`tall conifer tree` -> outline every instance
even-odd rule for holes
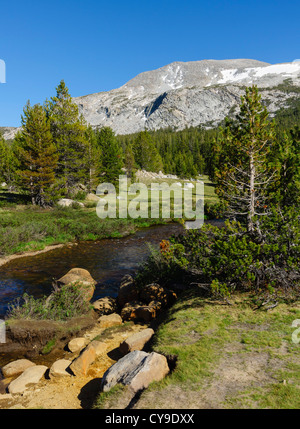
[[[20,165],[20,169],[18,172],[20,179],[20,184],[23,189],[30,192],[32,203],[44,207],[50,203],[51,184],[53,186],[55,179],[55,170],[58,158],[56,148],[54,144],[50,130],[50,125],[47,119],[45,110],[41,105],[37,104],[31,107],[29,101],[24,109],[24,115],[22,115],[22,128],[21,132],[16,138],[16,142],[18,146],[18,150]]]
[[[73,187],[79,183],[87,183],[89,179],[88,152],[88,137],[86,131],[86,125],[83,117],[79,115],[78,106],[73,102],[68,89],[63,79],[56,89],[56,96],[52,98],[47,107],[51,127],[51,131],[59,156],[56,172],[58,186],[62,195],[66,196],[70,196]]]

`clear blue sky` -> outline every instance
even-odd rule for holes
[[[141,72],[158,68],[175,61],[193,61],[207,59],[251,58],[272,63],[289,62],[300,57],[299,41],[300,0],[236,0],[232,1],[220,0],[153,0],[148,2],[141,0],[53,0],[49,2],[41,0],[19,1],[3,1],[0,10],[0,58],[6,62],[6,84],[0,84],[0,126],[19,126],[21,113],[28,98],[32,104],[41,103],[55,94],[55,88],[61,79],[65,80],[73,97],[117,88]]]

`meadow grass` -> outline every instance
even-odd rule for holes
[[[194,408],[203,407],[203,403],[209,403],[211,408],[300,408],[300,373],[299,344],[292,343],[292,321],[300,317],[300,303],[281,303],[275,308],[269,311],[256,309],[253,298],[250,294],[237,294],[231,298],[230,306],[222,301],[201,297],[195,288],[183,294],[177,301],[163,316],[156,330],[150,350],[163,354],[169,358],[176,357],[176,368],[162,381],[152,383],[142,394],[136,408],[189,408],[192,399]],[[109,404],[118,404],[122,390],[110,393]],[[108,404],[103,396],[100,407],[106,408]],[[178,398],[180,391],[182,395]]]

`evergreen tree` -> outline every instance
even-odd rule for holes
[[[158,172],[163,169],[163,163],[160,155],[156,147],[153,139],[151,135],[148,131],[143,131],[139,133],[134,141],[133,146],[134,155],[136,162],[140,168],[149,171]]]
[[[91,126],[88,126],[86,130],[87,142],[87,154],[86,159],[87,157],[88,171],[88,178],[87,183],[88,191],[91,192],[91,190],[96,188],[99,183],[99,172],[101,169],[101,150],[97,144],[97,140],[96,135]]]
[[[78,106],[73,101],[63,79],[56,89],[56,96],[51,98],[47,105],[47,110],[51,126],[51,131],[59,156],[56,172],[57,182],[61,195],[70,196],[72,189],[79,183],[89,183],[89,164],[88,166],[89,147],[87,129],[83,116],[79,116]]]
[[[295,205],[299,207],[300,203],[300,128],[296,127],[290,131],[290,137],[285,131],[282,140],[278,142],[278,146],[276,148],[277,152],[274,156],[279,165],[278,171],[279,169],[278,181],[276,182],[274,192],[277,200],[282,207]]]
[[[130,178],[132,178],[134,173],[135,167],[135,160],[133,151],[132,146],[131,144],[128,144],[125,150],[125,167],[127,171],[127,176]]]
[[[274,124],[268,121],[268,113],[261,103],[257,87],[246,88],[246,95],[241,100],[240,112],[236,122],[228,121],[215,148],[217,169],[216,174],[217,186],[216,190],[219,195],[228,205],[228,213],[231,217],[243,219],[246,223],[248,232],[260,235],[259,217],[268,213],[270,201],[268,197],[268,190],[276,175],[276,167],[271,168],[268,163],[268,156],[274,143]]]
[[[10,188],[15,184],[16,176],[16,169],[18,164],[18,160],[15,155],[14,150],[14,143],[9,143],[5,141],[0,133],[0,181],[4,181]]]
[[[37,104],[31,107],[29,101],[24,109],[24,115],[22,115],[22,129],[16,138],[16,143],[18,147],[18,151],[20,164],[20,169],[18,172],[20,179],[20,184],[23,190],[30,192],[33,205],[39,205],[43,207],[50,203],[51,187],[55,180],[55,169],[57,165],[58,155],[52,137],[50,130],[50,124],[47,119],[45,110],[41,105]]]
[[[114,184],[117,188],[119,177],[122,173],[123,161],[123,152],[121,147],[113,131],[110,127],[104,127],[96,133],[96,143],[100,152],[101,150],[101,162],[100,171],[98,171],[98,176],[101,182],[106,182]]]

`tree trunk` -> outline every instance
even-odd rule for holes
[[[250,195],[249,210],[247,224],[248,232],[253,233],[254,231],[254,224],[253,220],[255,213],[255,191],[254,187],[255,179],[255,166],[253,156],[253,154],[250,154]]]

